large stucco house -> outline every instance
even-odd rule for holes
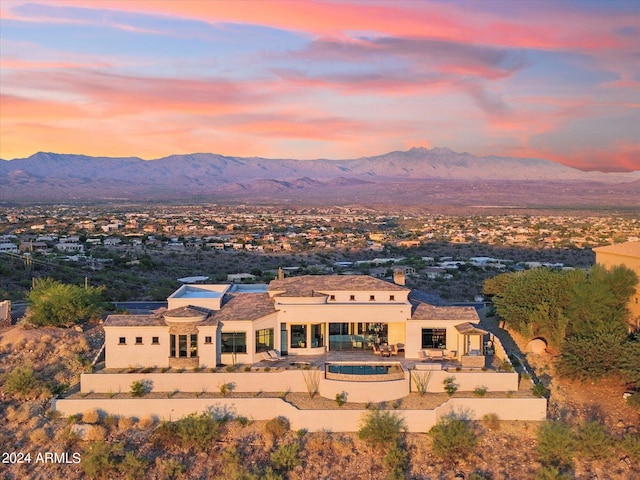
[[[312,356],[334,351],[385,353],[388,346],[391,354],[399,353],[406,358],[418,359],[430,354],[456,360],[464,366],[484,366],[483,346],[486,332],[478,328],[479,318],[473,307],[439,307],[413,300],[410,289],[398,284],[363,275],[329,276],[305,276],[277,279],[266,285],[231,285],[227,284],[183,285],[168,298],[168,309],[152,315],[110,315],[104,323],[107,368],[147,367],[164,368],[204,368],[218,365],[249,364],[263,360],[266,352],[275,350],[279,354]]]

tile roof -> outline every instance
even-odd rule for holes
[[[626,242],[607,246],[597,247],[591,249],[596,252],[608,253],[627,256],[640,258],[640,241],[635,241],[633,242]]]
[[[276,295],[287,296],[307,296],[324,295],[324,292],[339,291],[410,291],[407,288],[379,279],[366,275],[310,275],[272,280],[269,285],[268,291],[273,293],[283,291],[284,293]]]
[[[474,307],[448,306],[435,306],[424,303],[418,303],[413,306],[411,320],[452,320],[464,322],[478,323],[480,319]]]
[[[202,324],[207,325],[212,321],[223,321],[254,320],[260,318],[275,312],[276,310],[273,302],[267,293],[243,293],[230,295],[219,311],[215,311],[211,317]]]
[[[104,327],[130,327],[153,326],[166,326],[163,317],[160,315],[145,315],[136,314],[132,315],[109,315],[104,323]]]
[[[167,316],[181,318],[188,318],[192,317],[199,318],[205,315],[212,313],[213,311],[209,309],[202,307],[190,305],[186,306],[183,306],[169,310],[165,310],[163,313],[164,316]]]

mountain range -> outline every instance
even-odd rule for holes
[[[491,156],[479,157],[442,148],[418,148],[375,156],[344,160],[304,160],[231,157],[208,153],[176,155],[154,160],[144,160],[135,157],[117,158],[39,152],[27,158],[0,161],[0,202],[116,201],[176,201],[193,200],[309,204],[506,205],[577,205],[634,206],[640,197],[640,171],[625,173],[585,172],[546,160]]]

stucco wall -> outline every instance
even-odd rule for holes
[[[235,392],[308,392],[304,377],[315,370],[284,370],[267,372],[229,372],[209,373],[205,372],[191,373],[116,373],[81,374],[81,393],[110,393],[129,392],[134,381],[146,379],[154,392],[218,392],[222,384],[233,383]],[[374,402],[394,400],[409,394],[409,379],[408,372],[404,380],[381,382],[349,382],[325,379],[323,371],[317,371],[319,376],[319,392],[323,396],[334,399],[336,393],[348,392],[348,401],[357,402]],[[472,391],[479,387],[486,387],[488,391],[518,391],[518,373],[431,371],[427,392],[444,392],[443,382],[446,377],[453,377],[459,391]],[[417,391],[414,383],[410,390]]]
[[[519,378],[518,373],[514,372],[502,372],[498,373],[494,372],[450,372],[442,370],[429,371],[427,370],[413,370],[411,390],[415,392],[418,391],[415,384],[415,375],[422,375],[429,374],[428,380],[427,391],[434,393],[445,391],[443,382],[447,377],[453,377],[453,383],[458,386],[457,391],[473,391],[479,387],[484,387],[489,391],[498,391],[505,392],[518,390]]]
[[[169,366],[169,328],[165,326],[144,327],[105,327],[105,343],[106,367],[111,368],[148,367],[156,367],[160,368]],[[159,345],[153,345],[151,339],[155,336],[159,337]],[[119,337],[126,337],[126,345],[119,345]],[[136,337],[142,337],[142,345],[135,345]]]
[[[363,417],[369,410],[300,410],[278,398],[253,399],[241,398],[217,399],[142,399],[58,399],[53,401],[53,409],[66,416],[80,413],[92,409],[98,410],[104,414],[139,417],[149,415],[165,420],[175,420],[191,413],[198,413],[209,410],[223,414],[228,413],[234,416],[242,415],[255,420],[268,420],[280,415],[289,419],[292,429],[306,429],[311,432],[326,430],[337,432],[353,432],[359,429]],[[462,399],[454,398],[434,410],[394,410],[404,419],[409,432],[427,432],[442,416],[452,413],[465,416],[470,419],[479,419],[487,413],[496,413],[501,420],[542,421],[546,418],[546,402],[545,398],[489,399]]]

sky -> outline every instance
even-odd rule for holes
[[[480,156],[493,155],[547,159],[584,170],[617,171],[640,170],[640,0],[329,1],[77,0],[0,1],[0,159],[24,158],[39,151],[153,159],[175,154],[208,152],[231,156],[310,159],[355,159],[415,147],[443,147]]]

